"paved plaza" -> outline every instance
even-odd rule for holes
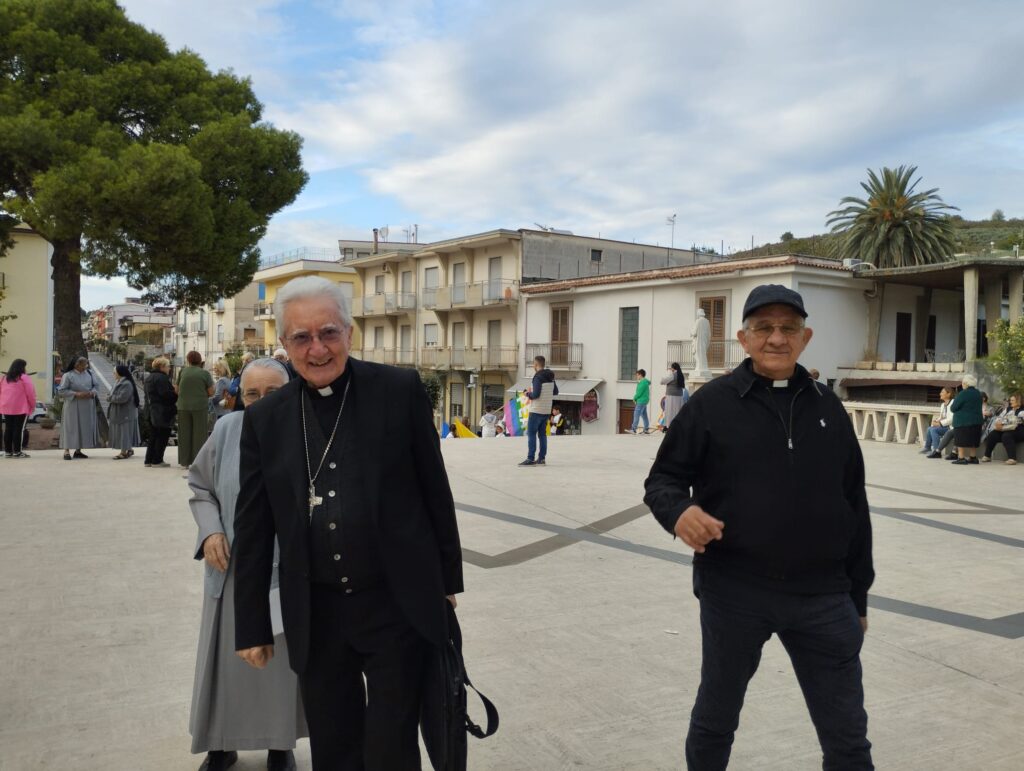
[[[641,505],[642,484],[660,441],[659,437],[553,437],[547,467],[517,468],[526,447],[523,439],[445,441],[443,449],[458,507],[466,567],[466,593],[459,598],[469,675],[501,710],[501,731],[486,742],[470,739],[470,769],[542,771],[561,769],[679,769],[688,715],[699,679],[698,605],[689,590],[691,575],[686,547],[665,534]],[[202,592],[201,566],[192,560],[195,530],[180,469],[143,469],[141,457],[112,464],[110,450],[95,450],[88,461],[63,462],[58,451],[35,452],[29,461],[0,460],[0,650],[0,770],[44,769],[189,771],[201,758],[190,755],[187,725]],[[875,540],[876,579],[863,658],[869,726],[877,768],[922,771],[1024,769],[1024,505],[1024,468],[997,464],[957,467],[921,456],[906,445],[865,443]],[[774,638],[750,687],[730,768],[798,771],[820,768],[820,751],[788,659]],[[264,753],[243,753],[237,769],[265,769]],[[296,753],[301,768],[310,768],[305,740]]]

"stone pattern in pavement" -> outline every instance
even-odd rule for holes
[[[501,730],[488,741],[470,740],[472,769],[681,769],[682,744],[699,674],[698,606],[691,593],[687,550],[636,508],[658,437],[553,437],[547,467],[517,468],[526,451],[524,439],[462,440],[443,442],[466,550],[466,594],[459,598],[470,677],[501,709]],[[180,469],[143,469],[140,458],[111,464],[111,450],[93,450],[88,461],[63,462],[56,451],[36,451],[28,461],[0,461],[0,578],[4,586],[0,632],[0,770],[195,769],[201,759],[188,753],[187,723],[201,600],[201,567],[191,559],[195,533]],[[1011,492],[1024,486],[1024,469],[994,465],[956,468],[924,458],[903,445],[865,442],[878,574],[863,657],[871,737],[879,769],[1024,769],[1024,740],[1019,731],[1024,708],[1024,516]],[[730,768],[798,771],[820,768],[820,752],[788,658],[773,639],[749,690]],[[263,753],[242,753],[237,769],[265,768]],[[309,768],[308,743],[299,742],[299,768]]]

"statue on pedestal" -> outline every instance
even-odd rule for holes
[[[692,332],[692,337],[696,364],[694,374],[701,374],[708,373],[708,350],[710,342],[710,323],[706,317],[704,309],[700,307],[697,311],[697,317]]]

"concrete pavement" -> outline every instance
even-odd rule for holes
[[[524,439],[446,441],[442,444],[456,498],[465,553],[467,593],[459,599],[470,676],[501,710],[502,729],[488,741],[469,740],[471,769],[681,769],[682,739],[699,677],[698,607],[689,590],[689,556],[638,505],[659,437],[553,437],[547,467],[517,468],[526,451]],[[187,724],[201,597],[201,567],[191,559],[195,533],[180,469],[144,469],[140,459],[110,463],[111,450],[93,450],[88,461],[63,462],[58,451],[36,451],[30,460],[0,460],[0,580],[5,588],[0,604],[0,769],[142,769],[188,771],[201,759],[188,754]],[[922,457],[906,446],[869,442],[865,444],[875,534],[876,582],[863,658],[871,737],[878,769],[1024,769],[1024,560],[1023,466],[955,466]],[[750,688],[730,768],[799,771],[820,768],[820,752],[788,659],[774,639]],[[236,769],[264,768],[264,755],[245,752]],[[306,742],[297,751],[300,767],[309,768]]]

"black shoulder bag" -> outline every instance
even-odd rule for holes
[[[435,771],[466,771],[468,750],[467,733],[481,740],[492,735],[498,730],[499,716],[494,704],[473,686],[466,672],[462,651],[462,635],[454,609],[446,599],[448,620],[448,639],[443,647],[435,648],[425,674],[421,718],[421,730],[429,758]],[[467,701],[467,686],[476,691],[484,706],[486,714],[486,731],[468,717]]]

